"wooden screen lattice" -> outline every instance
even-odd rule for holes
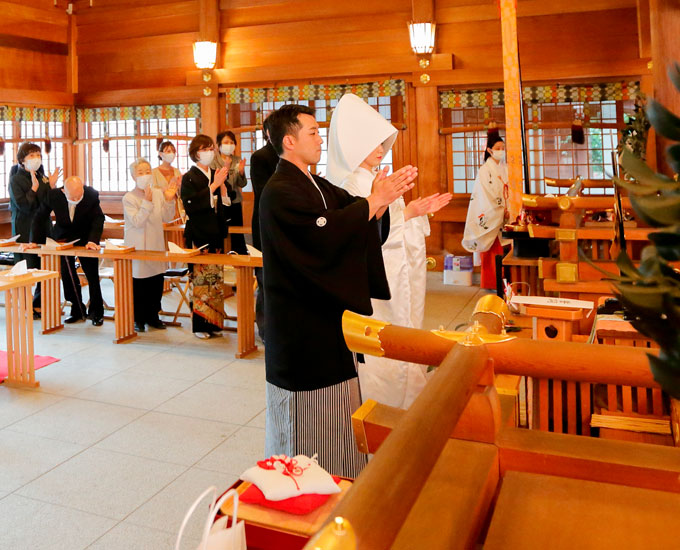
[[[160,164],[155,144],[159,135],[173,143],[176,149],[177,157],[173,165],[184,173],[190,168],[191,162],[188,156],[188,141],[197,134],[198,118],[172,118],[166,119],[123,120],[105,122],[99,121],[86,123],[86,129],[88,141],[86,145],[87,175],[87,183],[103,193],[124,193],[133,187],[129,169],[130,164],[138,158],[146,158],[154,168]],[[109,139],[109,152],[104,152],[103,141],[106,134]]]

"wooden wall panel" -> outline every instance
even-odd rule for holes
[[[92,8],[80,7],[77,15],[78,33],[77,45],[79,76],[79,93],[85,96],[113,89],[142,89],[174,87],[186,84],[186,72],[194,68],[193,62],[192,43],[199,37],[199,0],[185,0],[159,4],[155,2],[107,2]],[[140,104],[145,101],[145,97],[139,97]]]
[[[27,5],[22,2],[1,0],[0,5],[0,70],[0,88],[30,90],[38,92],[67,92],[67,69],[68,17],[63,9],[55,7],[52,2],[37,0]]]

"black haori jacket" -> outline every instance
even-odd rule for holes
[[[389,299],[390,295],[380,248],[389,231],[389,218],[386,213],[380,221],[368,219],[369,207],[366,199],[355,197],[321,177],[313,176],[319,190],[299,168],[285,159],[281,159],[274,174],[265,187],[260,201],[260,223],[264,265],[265,309],[267,336],[265,351],[267,382],[290,391],[308,391],[330,386],[357,377],[352,355],[345,343],[342,330],[342,316],[345,309],[367,315],[372,313],[371,298]]]

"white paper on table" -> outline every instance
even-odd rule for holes
[[[522,305],[547,306],[561,308],[584,309],[589,309],[587,316],[590,316],[594,308],[594,302],[590,301],[538,296],[531,296],[515,295],[509,303],[509,305]]]
[[[179,246],[173,242],[169,241],[168,244],[168,251],[173,254],[185,254],[193,252],[196,250],[200,250],[208,246],[208,243],[202,246],[197,249],[185,249]]]
[[[105,242],[105,249],[112,250],[119,250],[124,247],[122,245],[115,242],[111,239],[106,239]]]
[[[107,215],[105,215],[105,222],[108,223],[113,223],[120,224],[124,223],[124,220],[120,219],[116,219],[112,218]]]
[[[248,253],[251,257],[255,257],[260,258],[262,257],[262,252],[256,248],[248,244],[246,244],[246,246]]]
[[[0,242],[5,243],[7,243],[16,242],[21,235],[19,234],[7,239],[3,239]]]
[[[78,242],[81,239],[76,239],[70,242],[66,243],[60,243],[48,237],[47,239],[46,237],[46,243],[42,246],[47,249],[55,249],[55,251],[58,246],[68,245],[72,245]]]
[[[8,276],[24,275],[28,273],[27,263],[26,260],[21,260],[10,269],[7,273]]]

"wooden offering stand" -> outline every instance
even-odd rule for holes
[[[613,383],[656,389],[643,349],[561,342],[531,341],[475,331],[466,335],[445,335],[390,325],[376,326],[375,320],[367,320],[363,328],[345,336],[351,349],[365,349],[372,346],[380,356],[440,366],[408,412],[368,401],[355,413],[355,432],[360,449],[376,454],[329,517],[326,525],[305,548],[406,549],[494,548],[622,548],[675,547],[680,539],[680,524],[675,520],[680,504],[680,452],[679,448],[517,428],[513,423],[514,398],[497,393],[494,375],[505,374],[597,384]],[[345,545],[334,524],[341,516],[355,536],[355,545]],[[353,328],[362,327],[356,318]]]

